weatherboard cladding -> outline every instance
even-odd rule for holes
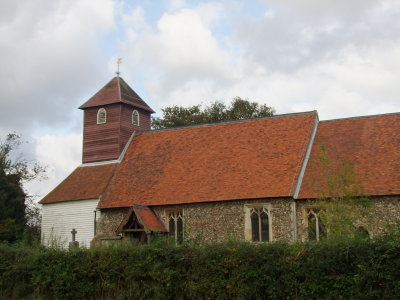
[[[150,131],[136,134],[108,188],[99,202],[99,208],[128,207],[134,204],[147,205],[160,205],[201,202],[292,196],[317,116],[316,112],[305,113],[242,121],[213,124],[170,130]]]
[[[121,107],[121,116],[120,139],[120,151],[122,151],[130,137],[134,131],[142,131],[149,130],[151,126],[151,118],[150,114],[146,111],[141,109],[137,109],[130,106],[123,104]],[[132,122],[132,113],[134,109],[136,109],[139,113],[139,126],[133,125]]]
[[[83,153],[82,159],[83,163],[112,160],[117,159],[133,132],[137,130],[141,131],[150,129],[150,116],[149,112],[129,106],[125,104],[116,103],[108,105],[102,107],[106,109],[106,123],[102,124],[97,124],[97,117],[98,107],[93,107],[85,109],[84,116],[84,124]],[[132,112],[136,109],[140,115],[140,121],[139,126],[132,124]]]
[[[83,148],[82,157],[83,163],[112,160],[117,159],[132,134],[136,130],[146,130],[150,129],[150,115],[153,111],[126,83],[121,77],[115,77],[109,82],[98,92],[84,104],[80,108],[84,110]],[[103,124],[97,124],[97,113],[100,108],[106,109],[106,122]],[[132,114],[133,110],[137,110],[140,115],[140,124],[137,126],[132,124]]]
[[[84,246],[88,247],[94,236],[94,211],[98,202],[98,199],[92,199],[88,200],[85,200],[62,202],[43,205],[42,214],[42,223],[41,230],[43,245],[68,247],[68,243],[72,241],[71,229],[75,229],[77,231],[76,238],[80,246]],[[98,213],[96,217],[100,217]]]
[[[350,163],[354,165],[354,170],[362,190],[363,194],[372,196],[385,195],[400,195],[400,113],[379,115],[326,121],[320,122],[315,140],[300,192],[299,198],[312,198],[319,197],[326,188],[326,181],[321,174],[323,174],[323,168],[317,159],[321,156],[321,145],[326,148],[329,159],[333,169],[340,172],[344,163]]]
[[[112,104],[103,107],[106,109],[106,123],[102,124],[97,124],[97,117],[98,107],[87,108],[84,113],[83,144],[82,160],[84,163],[96,161],[103,161],[117,159],[121,151],[119,134],[120,128],[120,104]]]

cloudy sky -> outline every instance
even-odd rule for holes
[[[400,1],[396,0],[325,0],[193,1],[177,0],[143,1],[83,0],[0,0],[0,125],[1,139],[9,132],[18,132],[27,143],[21,148],[29,159],[35,159],[48,166],[48,181],[27,185],[28,191],[42,197],[57,184],[80,163],[82,138],[82,112],[76,109],[115,75],[117,57],[123,57],[122,76],[157,113],[163,107],[174,104],[188,105],[220,100],[228,103],[235,95],[275,107],[278,114],[313,110],[318,110],[320,120],[400,111]]]

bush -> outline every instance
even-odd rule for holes
[[[183,245],[178,247],[161,243],[134,247],[124,246],[67,251],[38,247],[29,247],[22,245],[0,244],[0,299],[233,299],[400,299],[400,242],[399,235],[391,235],[383,238],[372,240],[348,240],[286,245],[277,243],[262,244],[232,243],[198,246]]]

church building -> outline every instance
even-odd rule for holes
[[[146,243],[155,235],[168,235],[179,244],[184,240],[196,239],[208,243],[235,240],[254,242],[319,240],[326,233],[319,217],[320,211],[307,200],[321,197],[326,183],[322,167],[312,167],[321,155],[321,148],[325,149],[332,168],[340,168],[344,162],[351,162],[360,181],[360,188],[372,201],[371,214],[357,224],[373,236],[381,234],[386,224],[396,222],[400,216],[400,113],[387,114],[321,121],[316,111],[279,115],[268,117],[158,130],[151,130],[151,116],[154,112],[121,77],[117,76],[80,107],[84,114],[82,164],[39,202],[43,205],[42,220],[42,240],[45,245],[60,243],[66,246],[72,241],[71,230],[81,246],[120,242],[128,242],[134,244]]]

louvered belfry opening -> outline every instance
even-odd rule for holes
[[[115,77],[109,82],[92,97],[78,108],[84,110],[83,143],[82,163],[106,161],[118,159],[129,139],[134,131],[150,130],[151,113],[155,113],[126,82],[120,77]],[[132,122],[132,115],[134,111],[137,116],[137,122]]]

